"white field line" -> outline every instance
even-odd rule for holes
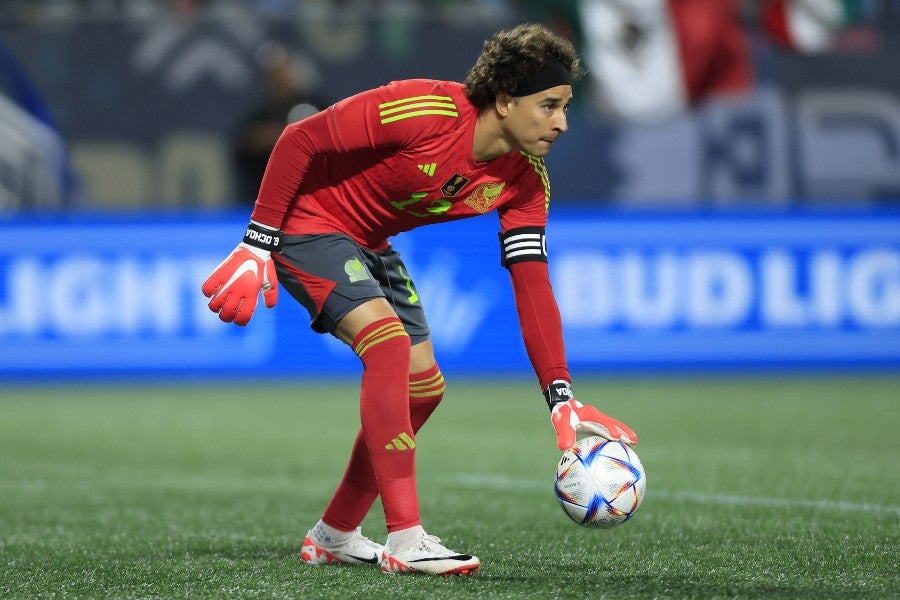
[[[688,502],[723,505],[792,508],[841,512],[860,512],[900,516],[900,506],[890,505],[823,500],[787,499],[766,497],[667,491],[648,488],[647,498],[675,502]],[[473,474],[464,474],[453,477],[454,484],[472,488],[487,488],[505,490],[533,491],[547,493],[552,490],[552,480],[542,481],[532,479],[499,477]]]

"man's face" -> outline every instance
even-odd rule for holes
[[[504,128],[511,145],[516,149],[538,157],[546,156],[555,140],[568,129],[566,112],[572,99],[572,85],[560,85],[543,91],[516,99],[511,99],[506,104],[507,110],[504,122]]]

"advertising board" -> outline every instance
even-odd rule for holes
[[[900,367],[900,212],[618,212],[554,207],[548,232],[551,277],[561,310],[571,370],[579,375],[627,372],[830,368],[851,369]],[[189,215],[146,218],[76,217],[61,219],[6,221],[0,241],[0,378],[156,376],[325,376],[359,372],[358,359],[339,342],[309,330],[307,313],[283,291],[275,309],[259,308],[247,328],[219,322],[199,290],[203,280],[240,240],[246,215]],[[439,361],[444,372],[476,376],[531,373],[519,332],[508,274],[499,264],[496,216],[428,227],[397,236],[393,246],[401,252],[427,312]]]

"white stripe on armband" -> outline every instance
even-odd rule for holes
[[[539,233],[524,233],[522,234],[515,234],[505,238],[504,243],[507,245],[518,242],[522,240],[535,240],[539,241],[544,236]]]
[[[509,252],[506,253],[507,260],[509,260],[518,257],[531,255],[540,257],[544,254],[538,249],[534,249],[532,250],[524,250]]]
[[[533,241],[528,241],[513,243],[506,243],[505,248],[508,252],[516,250],[522,248],[533,248],[542,251],[542,244],[540,239],[537,239]]]

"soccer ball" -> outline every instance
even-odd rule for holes
[[[559,461],[556,474],[555,493],[564,512],[574,521],[580,525],[593,528],[612,528],[630,519],[641,504],[645,492],[646,478],[644,469],[635,451],[626,444],[596,436],[582,438],[570,449],[565,451]]]

